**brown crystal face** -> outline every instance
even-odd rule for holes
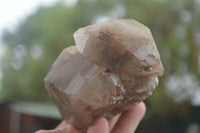
[[[134,20],[128,19],[120,19],[116,20],[112,20],[108,21],[98,24],[92,25],[78,29],[74,34],[74,37],[78,51],[87,58],[97,64],[103,66],[112,70],[120,72],[137,76],[162,76],[164,70],[161,62],[159,53],[155,44],[154,40],[150,31],[147,27],[140,23]]]
[[[74,126],[84,132],[93,122],[96,117],[104,116],[108,119],[112,118],[115,115],[127,110],[141,101],[150,96],[158,84],[158,80],[157,76],[162,76],[164,70],[155,44],[153,38],[149,29],[135,20],[125,19],[120,19],[118,20],[112,20],[82,28],[75,32],[74,35],[76,46],[72,46],[64,49],[55,62],[44,80],[46,88],[60,111],[64,119],[71,119]]]

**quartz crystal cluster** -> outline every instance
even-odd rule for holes
[[[75,127],[85,132],[88,127],[92,124],[95,118],[102,116],[110,119],[115,115],[129,109],[149,96],[150,96],[158,84],[158,76],[162,76],[164,69],[161,62],[159,53],[156,46],[150,30],[142,24],[132,19],[114,19],[116,20],[111,20],[101,23],[87,26],[79,29],[74,33],[74,37],[76,45],[64,49],[55,62],[45,78],[45,85],[50,95],[56,104],[64,119],[70,119]]]

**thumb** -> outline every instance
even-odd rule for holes
[[[97,118],[93,125],[89,127],[87,133],[109,133],[109,129],[108,122],[105,118],[101,117],[102,118]]]

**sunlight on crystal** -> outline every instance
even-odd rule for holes
[[[41,46],[37,45],[34,45],[31,49],[30,54],[33,59],[38,59],[42,56],[43,52],[43,48],[42,50]]]

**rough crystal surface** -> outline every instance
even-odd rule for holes
[[[79,52],[92,61],[97,64],[116,71],[133,75],[140,76],[162,76],[163,72],[163,68],[158,51],[151,33],[147,27],[140,23],[134,20],[130,19],[119,19],[115,20],[111,20],[101,23],[81,28],[77,30],[74,34],[74,38]]]
[[[150,96],[158,84],[158,76],[162,75],[164,70],[160,58],[158,51],[150,31],[147,27],[134,20],[126,19],[121,19],[117,20],[112,20],[82,28],[75,32],[74,35],[76,46],[71,46],[63,50],[52,66],[52,68],[44,79],[46,88],[60,111],[64,119],[70,119],[74,126],[84,132],[93,122],[96,117],[102,116],[108,119],[112,118],[115,115],[127,110],[141,101]]]

